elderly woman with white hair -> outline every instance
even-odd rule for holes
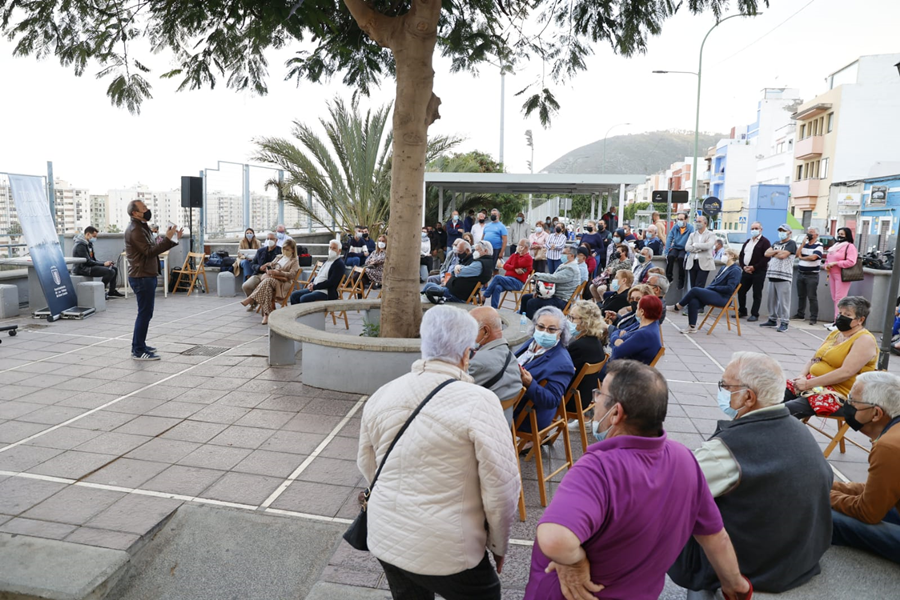
[[[530,400],[534,406],[539,429],[545,428],[553,418],[560,404],[564,394],[575,374],[574,364],[567,348],[572,337],[566,317],[560,309],[552,306],[546,306],[536,311],[533,319],[534,327],[533,337],[515,352],[521,371],[522,384],[526,389],[525,400]],[[530,422],[525,420],[519,430],[530,431]],[[524,406],[525,402],[520,402],[516,410],[516,419]]]
[[[411,372],[380,387],[364,405],[360,431],[358,466],[370,485],[380,464],[382,468],[367,502],[369,551],[382,563],[394,599],[433,598],[436,593],[448,599],[501,600],[498,574],[501,570],[516,509],[520,486],[517,459],[509,437],[509,428],[496,394],[475,384],[467,372],[478,329],[476,321],[466,311],[443,305],[426,311],[420,327],[422,358],[413,364]],[[486,551],[494,554],[496,574]]]
[[[821,571],[819,560],[831,545],[831,509],[829,501],[833,473],[815,440],[781,403],[784,375],[777,360],[764,354],[738,351],[726,367],[718,386],[718,405],[730,419],[719,421],[714,435],[694,452],[730,537],[743,574],[752,582],[754,589],[763,592],[780,593],[804,584]],[[711,598],[720,584],[714,568],[696,541],[690,540],[668,572],[677,585],[706,594],[689,594],[688,599]]]

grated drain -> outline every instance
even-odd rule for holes
[[[35,330],[38,329],[43,329],[48,327],[48,325],[39,324],[35,324],[31,323],[33,324],[27,324],[21,327],[23,329]]]
[[[205,356],[214,357],[227,351],[231,348],[201,345],[196,345],[180,353],[183,355],[194,356]]]

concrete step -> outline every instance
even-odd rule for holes
[[[0,597],[4,600],[102,600],[124,573],[130,557],[127,552],[12,534],[0,533]]]

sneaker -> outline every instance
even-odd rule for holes
[[[108,297],[113,298],[123,298],[126,296],[117,290],[113,290],[108,293]]]
[[[681,333],[684,334],[694,334],[698,331],[696,327],[692,327],[690,326],[687,328],[682,330]]]
[[[804,320],[805,318],[806,317],[802,314],[798,313],[791,317],[791,320]]]
[[[759,325],[761,327],[777,327],[778,325],[777,321],[771,320],[771,319],[766,322]]]
[[[755,315],[752,315],[746,319],[748,323],[749,322],[754,322],[758,321],[759,317]]]
[[[160,356],[157,355],[151,352],[145,352],[141,354],[132,354],[132,359],[140,361],[156,361],[160,360]]]
[[[817,319],[810,319],[809,324],[813,326],[817,324]]]
[[[777,332],[781,332],[782,333],[787,332],[788,328],[788,324],[786,323],[781,323],[777,329]]]
[[[150,354],[156,353],[157,349],[148,345],[144,347],[146,348],[146,349]]]
[[[576,418],[575,420],[570,420],[567,426],[570,431],[575,431],[579,429],[579,422]]]

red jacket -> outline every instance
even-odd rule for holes
[[[505,276],[513,277],[525,283],[533,267],[533,259],[529,252],[522,256],[518,252],[514,252],[506,261],[503,266],[505,271]],[[515,272],[515,270],[522,268],[525,272],[521,274]]]

